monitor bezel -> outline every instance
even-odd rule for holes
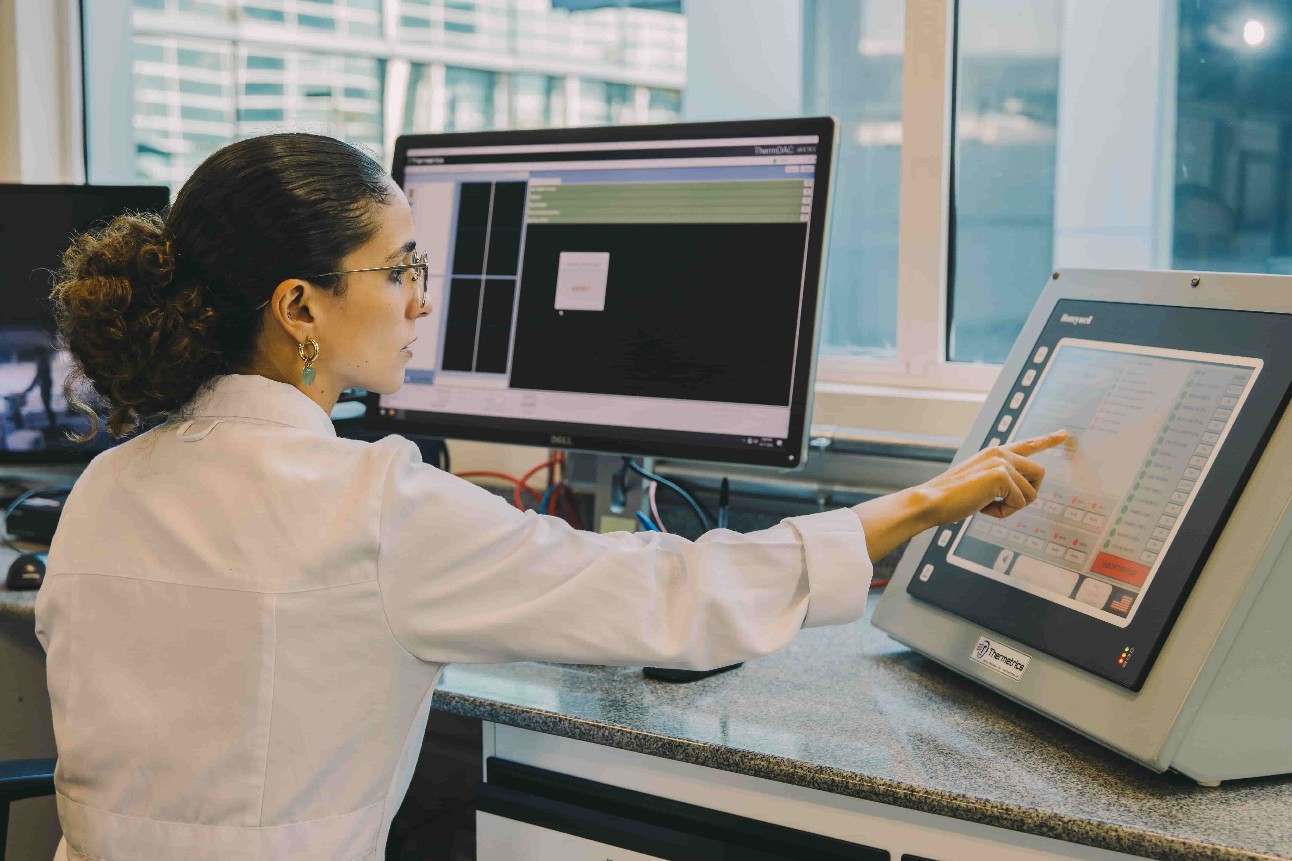
[[[73,233],[79,235],[92,228],[105,224],[118,214],[148,212],[164,215],[171,202],[170,188],[163,185],[137,184],[44,184],[0,183],[0,200],[9,192],[65,194],[69,191],[155,198],[156,208],[131,205],[114,210],[109,214],[100,216]],[[0,451],[0,465],[85,464],[102,452],[125,442],[127,437],[104,445],[95,445],[67,443],[65,448],[22,452]],[[47,320],[0,321],[20,325],[28,325],[48,331],[57,339],[57,330],[51,315]]]
[[[477,427],[478,417],[450,413],[435,421],[419,422],[382,416],[379,409],[381,394],[370,392],[366,399],[365,430],[623,455],[712,462],[787,470],[800,468],[805,462],[808,446],[823,300],[830,203],[839,122],[833,117],[804,117],[782,119],[431,134],[400,135],[396,141],[392,170],[393,180],[403,189],[407,156],[410,149],[445,147],[665,141],[690,138],[755,137],[815,134],[819,139],[815,177],[826,181],[817,183],[809,222],[804,289],[794,384],[791,396],[789,433],[784,447],[736,449],[681,439],[676,441],[665,438],[668,434],[652,434],[656,440],[635,436],[630,428],[608,430],[584,425],[555,426],[551,423],[517,419],[511,427]],[[687,432],[678,432],[678,437],[693,437]]]

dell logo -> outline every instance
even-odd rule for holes
[[[1093,319],[1093,315],[1083,316],[1079,316],[1063,313],[1060,318],[1060,322],[1079,325],[1090,325]]]
[[[572,446],[573,442],[572,437],[561,435],[550,435],[550,445],[567,446]]]

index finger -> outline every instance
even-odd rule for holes
[[[1057,446],[1063,444],[1068,438],[1067,430],[1060,430],[1044,436],[1030,438],[1010,443],[1002,447],[1012,452],[1026,457]]]

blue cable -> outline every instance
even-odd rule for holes
[[[538,513],[547,515],[549,503],[555,491],[560,486],[559,482],[552,485],[547,489],[540,502],[538,509]]]
[[[650,518],[641,511],[636,511],[636,516],[640,524],[648,531],[659,532],[659,528],[652,522]]]

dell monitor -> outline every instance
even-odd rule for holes
[[[398,393],[370,396],[367,423],[371,430],[787,468],[800,466],[806,449],[836,121],[829,117],[785,120],[403,136],[396,143],[393,174],[412,206],[417,245],[430,260],[428,315],[418,321],[418,338]]]
[[[57,346],[55,325],[49,300],[53,276],[74,236],[119,214],[140,211],[163,212],[170,195],[166,187],[18,185],[0,185],[0,462],[72,462],[86,459],[114,442],[103,429],[90,441],[81,445],[67,441],[68,432],[83,433],[88,427],[84,419],[70,410],[62,388],[72,366],[71,356]]]
[[[1071,270],[1057,273],[1040,298],[959,453],[962,460],[982,448],[1066,428],[1070,444],[1034,456],[1047,469],[1035,503],[1001,520],[980,514],[913,539],[874,615],[875,624],[928,656],[1157,770],[1173,769],[1204,783],[1292,771],[1292,652],[1286,632],[1287,607],[1292,606],[1292,556],[1287,551],[1292,522],[1292,430],[1284,411],[1292,388],[1292,277],[1202,273]]]

